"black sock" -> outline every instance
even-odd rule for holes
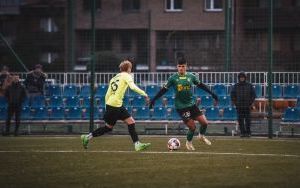
[[[92,132],[92,136],[95,137],[103,135],[105,133],[112,131],[112,129],[106,126],[102,127],[101,127],[97,129]]]
[[[135,124],[134,123],[129,125],[128,126],[128,130],[133,142],[134,143],[138,141],[138,139],[139,141],[138,136],[135,130]]]

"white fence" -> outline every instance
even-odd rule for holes
[[[233,84],[237,82],[238,72],[198,72],[193,74],[198,75],[199,79],[204,83],[212,85],[217,84],[224,84],[229,85]],[[90,73],[83,73],[72,72],[68,73],[47,73],[49,80],[54,83],[59,84],[78,84],[82,85],[85,84],[89,84],[90,78]],[[147,73],[149,72],[142,73],[136,72],[138,73],[133,73],[135,82],[142,85],[153,84],[164,84],[167,80],[174,72],[155,72]],[[300,72],[273,72],[273,84],[300,84]],[[268,72],[247,72],[248,81],[254,84],[258,84],[267,85],[267,80]],[[95,84],[108,84],[109,80],[117,73],[95,73]],[[20,73],[21,78],[23,79],[26,77],[26,73]]]

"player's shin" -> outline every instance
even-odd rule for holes
[[[138,136],[135,130],[135,123],[128,125],[128,130],[133,142],[133,143],[137,143],[139,140]]]
[[[187,133],[187,141],[190,141],[188,142],[192,141],[194,134],[194,130],[189,129],[189,131]]]
[[[89,134],[89,139],[93,137],[101,136],[102,135],[108,132],[112,131],[112,129],[106,126],[102,127],[101,127],[93,131],[91,137]]]
[[[207,127],[207,124],[201,124],[199,130],[200,135],[205,135]]]

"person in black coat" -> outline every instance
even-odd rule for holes
[[[251,135],[251,128],[250,130],[251,124],[251,120],[250,113],[252,105],[256,97],[256,94],[254,89],[251,83],[247,82],[247,78],[245,72],[240,72],[238,75],[238,83],[235,84],[231,92],[231,98],[233,103],[236,107],[238,115],[238,121],[241,133],[241,137],[250,137]]]
[[[9,84],[9,79],[10,81],[9,76],[10,78],[9,69],[8,67],[4,65],[4,67],[3,65],[1,70],[0,77],[0,96],[3,96],[6,88]]]
[[[15,136],[17,136],[20,123],[20,119],[22,107],[22,103],[23,103],[26,97],[26,93],[25,88],[23,85],[22,86],[19,80],[19,76],[14,75],[12,79],[12,83],[9,85],[5,91],[5,96],[8,102],[7,114],[6,125],[6,129],[4,135],[9,135],[10,129],[10,124],[12,116],[15,115],[15,125],[16,123],[15,129],[15,133],[14,131]]]

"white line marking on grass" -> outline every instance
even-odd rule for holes
[[[92,151],[86,150],[88,151],[81,150],[83,151],[65,150],[52,150],[54,151],[48,150],[40,150],[24,151],[20,151],[14,150],[10,151],[6,150],[8,151],[0,151],[0,153],[127,153],[125,154],[133,153],[152,154],[173,154],[192,155],[227,155],[246,156],[258,156],[277,157],[291,157],[300,158],[300,155],[286,154],[277,154],[257,153],[234,153],[216,152],[179,152],[175,151],[171,152],[167,152],[149,151],[142,152],[130,151]]]

